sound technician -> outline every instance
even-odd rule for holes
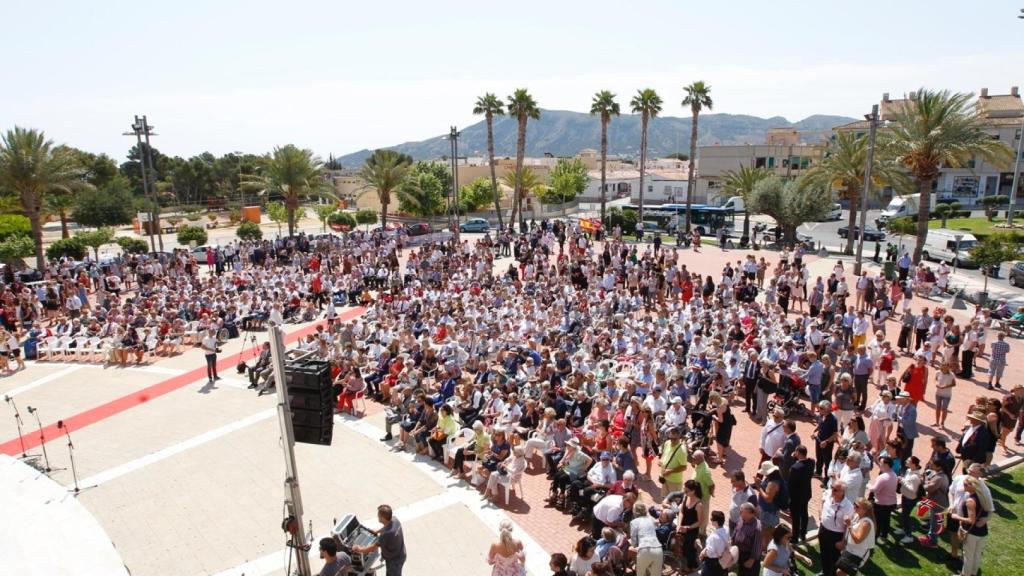
[[[361,554],[371,553],[379,548],[381,557],[385,563],[385,576],[401,576],[403,567],[407,558],[403,532],[400,522],[393,517],[393,511],[389,505],[383,504],[378,507],[378,520],[383,526],[378,530],[372,530],[378,537],[376,542],[367,546],[356,546],[352,548],[353,552]]]

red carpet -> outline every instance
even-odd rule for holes
[[[98,406],[64,419],[64,423],[73,432],[111,417],[202,379],[206,376],[205,362],[203,366]],[[323,322],[319,322],[299,330],[285,335],[285,345],[290,344],[314,331]],[[42,444],[39,431],[25,429],[24,434],[24,444],[26,451]],[[21,443],[15,438],[0,445],[0,453],[16,456],[22,454]],[[217,366],[218,372],[233,369],[237,365],[240,354],[231,354],[219,360]],[[43,436],[47,442],[58,438],[64,434],[54,423],[43,427]],[[357,317],[365,311],[361,306],[342,312],[339,316],[341,321],[347,321]]]

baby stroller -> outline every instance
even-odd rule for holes
[[[686,432],[685,440],[688,452],[690,454],[697,450],[707,451],[711,445],[711,429],[713,420],[710,412],[700,411],[695,411],[690,414],[691,425],[690,429]]]
[[[811,411],[800,402],[800,390],[803,386],[803,381],[793,374],[785,374],[780,378],[776,393],[768,400],[768,412],[773,411],[776,407],[780,407],[785,413],[785,417],[809,416]]]

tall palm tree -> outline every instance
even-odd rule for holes
[[[894,159],[914,176],[920,193],[920,203],[917,227],[917,240],[913,257],[919,262],[927,234],[931,189],[939,174],[940,166],[955,168],[964,166],[976,156],[994,165],[1005,167],[1013,157],[1013,152],[1002,142],[993,139],[984,129],[984,119],[978,108],[969,104],[973,94],[926,90],[922,88],[894,110],[892,126],[882,136],[884,145]]]
[[[518,178],[514,172],[506,173],[503,179],[505,185],[514,189],[522,190],[524,197],[542,185],[542,183],[540,179],[532,169],[528,167],[524,167],[521,172]]]
[[[641,114],[641,136],[639,170],[640,177],[639,182],[640,189],[639,194],[638,214],[639,222],[643,222],[644,198],[645,187],[644,185],[646,165],[646,158],[648,139],[648,127],[650,119],[656,117],[662,109],[662,100],[654,90],[650,88],[640,89],[630,102],[632,112]]]
[[[244,187],[257,189],[261,194],[276,194],[281,196],[287,213],[289,236],[296,234],[296,213],[304,199],[311,197],[337,198],[334,186],[323,177],[323,162],[308,149],[301,149],[291,144],[274,148],[273,153],[264,157],[262,168],[259,174],[247,175],[242,180]]]
[[[711,87],[702,81],[697,81],[683,88],[687,95],[682,101],[682,106],[689,106],[692,113],[690,147],[688,170],[688,181],[686,201],[685,231],[690,232],[692,215],[691,208],[693,193],[695,186],[695,161],[697,149],[698,123],[699,114],[704,107],[712,111],[713,103],[710,95]],[[745,222],[745,234],[747,226]]]
[[[525,152],[527,123],[529,119],[539,120],[540,116],[540,110],[535,101],[526,89],[517,89],[507,99],[507,110],[510,116],[514,116],[517,120],[518,126],[516,153],[515,178],[516,187],[514,191],[513,206],[511,221],[513,226],[521,219],[523,191],[520,187],[522,180],[523,161]]]
[[[487,130],[487,148],[495,210],[498,218],[499,230],[503,227],[502,216],[495,169],[493,127],[493,120],[494,116],[504,115],[504,103],[492,93],[485,93],[483,97],[478,97],[472,113],[476,115],[484,114]]]
[[[845,131],[838,132],[830,143],[823,159],[804,174],[799,183],[803,186],[814,186],[834,191],[837,197],[848,201],[849,205],[848,236],[844,253],[853,255],[854,243],[854,231],[861,202],[860,197],[864,188],[864,179],[867,162],[868,137]],[[872,187],[877,188],[888,185],[900,192],[906,191],[907,179],[890,156],[878,150],[874,157],[872,169]]]
[[[742,166],[737,170],[727,170],[724,174],[723,192],[727,196],[738,195],[744,199],[744,214],[743,237],[750,238],[750,214],[749,209],[751,197],[756,184],[771,174],[769,170],[748,166]]]
[[[600,184],[601,196],[600,217],[602,224],[605,220],[606,204],[606,170],[608,141],[607,137],[608,129],[612,116],[620,116],[620,106],[615,100],[615,94],[603,89],[594,95],[590,112],[593,115],[599,115],[601,123],[601,180]]]
[[[30,220],[35,251],[37,269],[42,270],[45,264],[42,246],[42,218],[46,201],[50,195],[65,194],[89,186],[81,179],[83,174],[72,149],[64,146],[55,146],[51,140],[47,140],[43,132],[16,126],[13,130],[8,130],[3,136],[0,145],[0,192],[16,194],[26,215]]]
[[[367,185],[376,189],[381,206],[381,227],[387,226],[387,208],[391,201],[391,194],[400,187],[412,164],[410,156],[391,150],[377,149],[366,160],[360,172],[361,177]]]

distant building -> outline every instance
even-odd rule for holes
[[[933,192],[941,198],[954,198],[966,206],[975,205],[980,197],[1000,194],[1009,196],[1013,178],[1013,164],[1001,169],[977,158],[972,160],[963,168],[943,167],[933,186]],[[1018,87],[1013,86],[1009,93],[1000,95],[990,94],[987,88],[981,88],[976,102],[984,119],[984,129],[995,139],[1004,142],[1016,153],[1021,132],[1024,109]],[[896,113],[907,99],[892,99],[885,93],[880,104],[880,117],[883,123],[893,120]],[[859,134],[867,134],[869,127],[868,121],[857,121],[833,128],[835,132],[853,131]],[[917,93],[910,93],[907,97],[912,101]],[[886,195],[891,195],[891,190],[885,190]],[[1018,202],[1021,195],[1018,189]]]

